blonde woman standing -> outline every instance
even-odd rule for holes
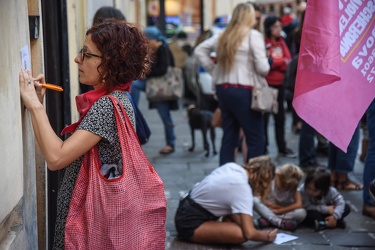
[[[256,23],[256,16],[254,8],[251,4],[245,3],[241,3],[236,6],[232,14],[231,20],[224,32],[218,37],[211,38],[200,44],[194,51],[195,55],[199,60],[204,68],[213,76],[213,82],[216,86],[216,92],[219,102],[219,106],[222,111],[222,120],[223,135],[220,156],[220,165],[235,161],[234,153],[238,143],[239,129],[243,129],[248,150],[247,159],[262,155],[265,147],[265,137],[263,119],[262,113],[251,110],[251,99],[253,84],[253,74],[267,75],[270,68],[266,54],[264,39],[262,34],[253,28]],[[210,54],[215,51],[217,52],[217,65],[211,60]]]

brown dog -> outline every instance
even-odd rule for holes
[[[192,145],[189,149],[190,152],[194,151],[195,145],[195,138],[194,131],[199,128],[202,132],[203,141],[204,149],[206,152],[205,157],[208,157],[210,153],[210,149],[207,138],[207,131],[210,130],[210,137],[213,149],[213,155],[216,155],[217,153],[215,145],[215,128],[211,126],[212,116],[212,112],[205,110],[201,110],[193,105],[189,105],[187,109],[190,129],[191,133],[192,141]]]

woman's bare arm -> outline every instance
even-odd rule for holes
[[[88,131],[78,130],[69,138],[65,141],[62,141],[53,130],[51,126],[45,110],[38,97],[35,89],[33,80],[28,83],[28,79],[32,79],[31,73],[25,70],[21,70],[19,80],[22,100],[27,109],[29,110],[36,140],[45,158],[47,165],[50,170],[58,170],[67,166],[94,146],[101,140],[101,137]]]
[[[248,240],[259,241],[272,242],[275,240],[278,229],[270,230],[266,230],[260,231],[256,229],[255,228],[253,224],[253,217],[247,214],[240,214],[241,223],[241,227],[243,232],[244,238]]]

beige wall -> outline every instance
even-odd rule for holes
[[[38,14],[38,1],[16,0],[1,0],[0,5],[0,31],[1,35],[0,44],[0,54],[2,58],[0,62],[0,74],[2,78],[0,85],[0,122],[2,126],[0,130],[0,157],[1,161],[0,168],[0,188],[1,192],[0,199],[0,249],[37,249],[36,180],[36,166],[33,133],[28,112],[24,109],[20,101],[18,81],[18,76],[21,66],[20,51],[24,46],[28,46],[35,69],[41,73],[42,65],[41,40],[30,43],[29,35],[28,14]]]
[[[85,21],[87,16],[84,10],[86,5],[84,1],[71,0],[67,0],[67,15],[68,25],[67,23],[68,31],[69,59],[70,85],[70,93],[71,121],[74,122],[79,119],[79,115],[76,108],[75,96],[79,95],[79,90],[78,69],[77,65],[74,61],[74,59],[77,55],[79,50],[84,42],[86,29],[86,25]]]
[[[22,197],[23,181],[23,167],[22,142],[22,124],[20,108],[20,102],[18,82],[18,73],[21,64],[20,59],[20,51],[23,46],[29,45],[28,34],[24,31],[28,24],[27,15],[27,5],[23,4],[26,1],[20,0],[13,1],[0,1],[0,23],[9,25],[1,25],[0,53],[3,57],[0,61],[0,74],[2,78],[0,85],[0,124],[7,125],[0,130],[0,158],[2,162],[0,165],[1,172],[0,179],[1,200],[0,213],[0,220],[2,222]],[[20,6],[14,9],[11,5]],[[13,23],[6,21],[14,19]],[[12,18],[19,15],[19,18]]]

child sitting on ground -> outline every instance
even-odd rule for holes
[[[350,212],[350,207],[345,202],[344,198],[337,190],[337,189],[331,186],[330,173],[326,168],[318,167],[310,170],[307,175],[303,186],[301,186],[300,191],[302,197],[304,208],[306,209],[307,215],[304,222],[308,225],[313,225],[316,232],[328,228],[333,228],[337,227],[341,228],[345,228],[346,226],[344,219]]]
[[[255,225],[261,228],[272,226],[285,230],[295,230],[298,224],[304,220],[306,216],[306,212],[303,208],[302,200],[297,188],[303,176],[303,171],[298,166],[291,164],[284,164],[276,170],[276,175],[271,185],[271,189],[266,199],[254,198],[254,210],[262,217],[255,221]]]

